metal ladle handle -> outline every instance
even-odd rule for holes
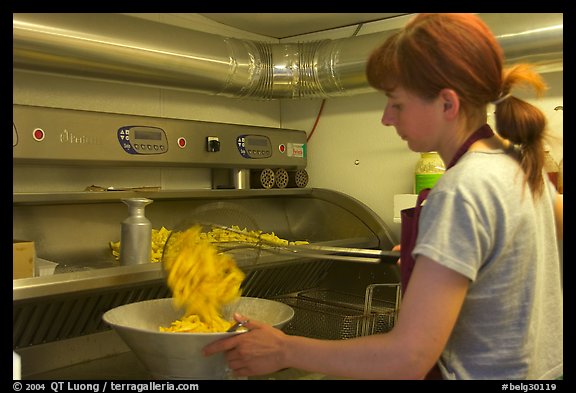
[[[248,323],[249,323],[249,320],[245,320],[243,321],[237,322],[229,328],[226,332],[233,332],[237,331],[240,327],[242,327]]]

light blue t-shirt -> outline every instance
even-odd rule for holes
[[[554,199],[557,193],[547,180],[544,195],[534,200],[529,186],[523,181],[524,173],[516,160],[503,151],[469,151],[439,181],[429,195],[420,215],[418,238],[413,256],[424,255],[470,279],[469,290],[454,329],[439,361],[444,379],[555,379],[563,374],[563,296],[558,246],[554,218]]]

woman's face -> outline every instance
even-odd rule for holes
[[[443,118],[444,105],[442,100],[438,98],[430,101],[425,100],[401,87],[397,87],[392,92],[387,92],[388,100],[381,122],[386,126],[394,126],[401,139],[405,140],[412,151],[419,152],[438,151],[439,133]]]

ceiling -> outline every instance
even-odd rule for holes
[[[200,15],[225,25],[233,27],[249,32],[279,39],[342,27],[394,17],[401,15],[405,15],[405,13],[201,13]]]

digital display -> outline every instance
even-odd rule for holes
[[[268,139],[266,138],[259,138],[249,137],[251,138],[247,138],[247,143],[253,146],[267,147],[268,145]]]
[[[162,140],[162,136],[161,132],[157,131],[147,130],[141,130],[137,129],[135,130],[134,131],[134,135],[136,139],[158,140]]]

